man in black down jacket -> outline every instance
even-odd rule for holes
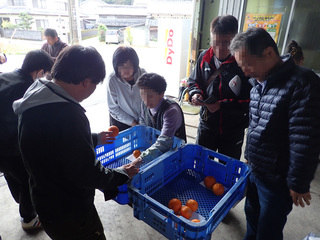
[[[106,199],[114,198],[118,192],[117,187],[125,183],[138,172],[134,162],[116,169],[107,169],[102,166],[100,161],[96,160],[94,148],[100,138],[106,139],[106,134],[91,135],[90,126],[84,110],[79,103],[91,95],[94,91],[98,83],[102,82],[105,76],[105,65],[101,56],[93,47],[84,47],[76,45],[64,49],[58,57],[52,69],[53,81],[38,80],[28,89],[23,98],[14,102],[13,106],[15,113],[19,115],[19,124],[18,128],[20,149],[28,172],[30,176],[30,185],[32,196],[32,200],[45,231],[53,239],[59,240],[66,239],[70,240],[95,239],[104,240],[105,236],[102,225],[94,205],[95,189],[103,189]]]
[[[19,210],[21,218],[21,222],[23,230],[29,230],[40,227],[41,225],[31,202],[28,181],[29,177],[23,163],[18,144],[18,118],[14,113],[12,107],[13,102],[23,96],[25,92],[33,83],[35,79],[42,77],[52,69],[53,61],[51,58],[45,51],[39,50],[33,50],[27,54],[20,69],[10,72],[0,74],[0,159],[0,171],[3,172],[12,195],[17,203],[19,203]]]
[[[238,31],[238,20],[233,16],[228,15],[216,17],[212,22],[211,26],[212,46],[201,54],[198,59],[195,67],[188,80],[189,96],[192,105],[201,106],[200,117],[197,135],[197,144],[237,159],[240,159],[244,135],[244,129],[248,127],[248,116],[249,94],[252,86],[248,82],[248,77],[247,79],[228,49],[231,40]],[[219,74],[219,69],[223,69],[220,73]],[[208,100],[204,104],[203,100]]]
[[[290,55],[279,56],[276,44],[270,35],[263,28],[252,28],[243,33],[238,34],[232,41],[230,48],[245,74],[255,78],[255,86],[251,91],[250,118],[245,156],[253,170],[249,180],[245,208],[247,227],[246,240],[257,239],[279,240],[284,238],[282,232],[293,203],[297,206],[309,205],[311,197],[310,192],[310,183],[314,176],[317,166],[320,148],[320,79],[315,73],[308,69],[297,66]]]

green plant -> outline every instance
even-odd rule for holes
[[[104,25],[102,24],[101,23],[98,27],[98,31],[99,39],[100,42],[104,42],[105,40],[105,34],[108,28]]]
[[[20,20],[21,18],[21,23],[18,24],[18,25],[21,29],[25,29],[26,30],[31,29],[31,25],[34,23],[33,19],[32,15],[31,17],[28,13],[20,13],[19,16]]]
[[[132,33],[131,32],[131,28],[129,27],[125,29],[126,33],[126,40],[130,43],[128,44],[132,45],[133,39]]]
[[[8,29],[12,29],[16,28],[16,25],[9,21],[4,20],[1,25],[2,27]]]

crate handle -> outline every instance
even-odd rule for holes
[[[226,164],[227,166],[227,162],[215,156],[209,155],[208,157],[210,160],[218,163],[225,166]]]

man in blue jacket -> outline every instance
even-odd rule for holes
[[[232,41],[230,49],[246,75],[252,77],[255,84],[251,91],[250,97],[249,116],[250,120],[248,130],[245,157],[252,168],[252,173],[249,180],[245,208],[247,224],[246,240],[257,239],[261,240],[268,239],[278,240],[283,239],[283,229],[287,220],[287,216],[292,209],[292,204],[303,207],[310,204],[311,197],[310,192],[310,184],[316,171],[320,149],[320,79],[315,73],[308,69],[296,66],[290,54],[280,57],[275,41],[263,28],[252,28],[243,33],[238,34]]]

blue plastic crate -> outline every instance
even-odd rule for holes
[[[244,197],[248,176],[250,172],[250,168],[245,163],[194,144],[187,144],[173,152],[162,155],[157,162],[150,164],[134,177],[129,186],[129,196],[134,208],[134,215],[137,219],[142,220],[165,236],[170,239],[210,239],[212,233],[233,206]],[[179,198],[184,206],[188,199],[194,199],[200,204],[196,213],[201,215],[202,222],[198,223],[194,223],[183,217],[179,217],[174,214],[172,210],[167,207],[171,198]],[[225,188],[225,193],[221,196],[214,195],[212,191],[203,186],[203,179],[207,176],[214,176],[218,182],[223,184]]]
[[[157,139],[161,132],[153,128],[145,126],[138,125],[121,132],[120,132],[115,141],[111,144],[101,145],[96,147],[96,157],[105,167],[110,168],[116,168],[131,162],[126,158],[131,155],[133,151],[137,149],[142,152],[151,146]],[[125,184],[117,188],[120,190],[118,196],[114,199],[120,204],[125,204],[129,203],[128,193],[127,188],[127,184]],[[174,136],[172,149],[179,147],[184,144],[184,140],[183,140]],[[141,170],[150,163],[146,162],[141,165],[140,170]],[[156,161],[158,159],[154,159],[152,162]]]

